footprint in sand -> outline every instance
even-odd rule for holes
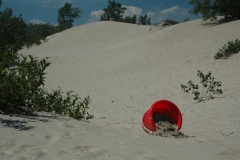
[[[77,126],[72,124],[66,123],[60,123],[59,126],[66,128],[71,128],[69,129],[74,128],[79,127]]]
[[[44,136],[44,139],[47,140],[47,141],[52,143],[57,141],[60,140],[60,136],[59,136],[53,135],[55,136]]]
[[[63,157],[69,153],[66,152],[61,150],[57,152],[58,157]]]
[[[99,149],[93,146],[77,146],[73,148],[74,150],[78,152],[79,151],[87,151],[92,152],[97,150]]]
[[[239,148],[228,148],[228,149],[217,154],[219,157],[220,155],[222,159],[239,159],[240,155],[240,151]]]
[[[67,139],[72,139],[84,137],[84,136],[77,132],[71,131],[72,132],[68,132],[64,134],[64,137]]]

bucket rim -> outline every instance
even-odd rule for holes
[[[182,126],[182,114],[180,110],[176,104],[171,101],[166,99],[161,99],[163,100],[158,100],[151,105],[150,109],[152,110],[155,105],[159,103],[162,103],[166,104],[166,102],[169,103],[174,106],[174,107],[177,111],[179,116],[180,116],[180,123],[178,124],[176,123],[178,130],[180,130]]]
[[[143,123],[143,117],[145,114],[149,109],[147,109],[142,116],[141,121],[142,126],[144,130],[145,130],[149,133],[153,133],[154,132],[150,130],[145,127]]]

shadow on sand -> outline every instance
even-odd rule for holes
[[[25,110],[19,107],[7,107],[7,109],[1,109],[0,112],[0,125],[4,125],[2,126],[13,128],[19,131],[25,131],[30,130],[36,128],[33,126],[29,125],[29,122],[50,122],[52,118],[53,119],[64,120],[66,121],[68,119],[61,117],[63,116],[52,114],[47,115],[45,114],[41,114],[41,112],[36,112]],[[4,116],[1,116],[2,115]],[[17,119],[19,120],[16,120]]]

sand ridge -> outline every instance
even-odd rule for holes
[[[15,116],[0,114],[0,160],[31,159],[91,159],[127,159],[131,160],[150,159],[216,159],[239,159],[240,147],[240,111],[239,107],[240,93],[239,81],[240,77],[240,53],[224,60],[214,60],[213,56],[228,40],[240,39],[240,21],[235,21],[224,24],[212,26],[203,26],[200,19],[167,27],[161,30],[149,31],[150,26],[144,26],[113,22],[97,22],[75,27],[49,37],[47,42],[31,48],[19,51],[24,55],[31,54],[40,58],[49,57],[51,64],[47,69],[45,88],[50,91],[60,86],[63,91],[73,90],[81,97],[89,95],[92,101],[89,112],[95,116],[89,123],[75,120],[70,118],[43,112],[34,117],[19,115]],[[190,137],[185,139],[178,139],[150,136],[144,132],[141,126],[141,118],[144,112],[156,101],[162,99],[167,99],[176,104],[182,113],[183,123],[180,131]],[[223,95],[219,96],[214,99],[198,103],[193,100],[193,95],[182,93],[180,85],[185,84],[190,80],[198,84],[197,70],[201,70],[204,74],[210,71],[215,79],[222,82]]]

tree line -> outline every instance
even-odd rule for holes
[[[4,39],[4,41],[0,41],[0,53],[6,50],[10,50],[13,54],[24,46],[28,47],[34,44],[41,44],[41,40],[45,40],[47,36],[63,31],[72,27],[74,22],[74,19],[79,18],[82,12],[78,7],[74,7],[69,3],[65,3],[63,7],[58,10],[58,16],[57,20],[59,25],[54,25],[47,23],[40,24],[26,23],[24,20],[22,15],[17,16],[13,15],[13,11],[10,7],[2,11],[0,9],[0,39]],[[127,16],[123,19],[122,15],[126,9],[121,4],[114,1],[108,0],[108,4],[107,8],[104,8],[104,14],[100,18],[100,20],[113,20],[127,23],[131,23],[135,24],[137,20],[136,15],[132,16]],[[146,15],[139,17],[139,23],[146,25],[151,25],[150,18]],[[2,0],[0,0],[0,8],[2,4]]]
[[[197,15],[198,14],[202,14],[203,18],[204,21],[208,20],[213,21],[217,19],[217,16],[224,16],[225,23],[226,22],[230,21],[228,20],[236,19],[240,19],[240,0],[190,0],[189,3],[190,5],[194,5],[194,9],[188,11],[190,12],[188,13]],[[136,24],[137,19],[137,15],[123,17],[123,15],[126,9],[126,7],[124,7],[119,3],[114,0],[107,0],[108,6],[102,10],[105,12],[101,15],[100,20],[103,21],[111,20],[120,22],[131,23]],[[151,25],[151,18],[149,18],[147,14],[145,15],[141,15],[138,20],[139,25],[140,24],[147,25]]]
[[[13,15],[13,10],[10,8],[6,8],[6,9],[2,11],[0,9],[0,40],[1,38],[0,45],[0,53],[2,53],[7,50],[8,50],[12,53],[14,53],[20,49],[24,46],[28,47],[34,44],[41,44],[41,40],[45,40],[46,37],[53,34],[57,33],[72,27],[75,18],[79,18],[82,11],[80,9],[72,7],[72,4],[68,3],[64,3],[66,4],[58,10],[58,25],[56,26],[48,23],[40,24],[26,23],[23,18],[21,14],[18,16]],[[2,4],[2,0],[0,0],[0,8]],[[0,60],[1,62],[1,57]]]
[[[240,0],[190,0],[189,3],[190,5],[194,5],[194,8],[191,10],[190,11],[191,14],[195,14],[196,15],[200,13],[202,14],[203,18],[204,21],[208,20],[213,21],[217,19],[217,16],[224,16],[225,23],[232,19],[240,19]]]
[[[123,15],[125,11],[127,8],[122,6],[122,4],[117,2],[114,0],[107,0],[108,6],[102,10],[104,11],[103,15],[100,16],[100,21],[108,21],[110,20],[120,22],[136,24],[137,22],[137,17],[136,15],[123,17]],[[138,20],[138,23],[144,25],[151,25],[151,17],[150,19],[146,13],[145,15],[141,15]]]
[[[0,10],[0,49],[0,53],[6,50],[10,50],[11,52],[15,52],[22,48],[22,46],[30,46],[33,44],[40,44],[47,36],[63,31],[72,27],[74,22],[74,19],[79,18],[82,12],[78,7],[74,7],[69,3],[65,3],[63,7],[58,10],[58,19],[57,17],[58,25],[56,26],[48,23],[40,24],[26,23],[23,18],[21,14],[18,16],[13,16],[13,12],[11,8],[7,8],[2,11]],[[192,14],[202,14],[204,20],[216,20],[217,16],[224,16],[225,22],[227,22],[231,19],[240,19],[240,0],[190,0],[188,4],[194,5],[193,9],[189,11]],[[122,6],[122,4],[117,2],[114,0],[108,0],[107,3],[108,3],[107,7],[103,9],[104,13],[100,17],[100,21],[113,20],[113,21],[137,24],[137,15],[123,17],[126,7]],[[151,18],[149,18],[147,14],[138,17],[138,23],[144,25],[151,25]],[[0,8],[2,4],[2,0],[0,0]]]

